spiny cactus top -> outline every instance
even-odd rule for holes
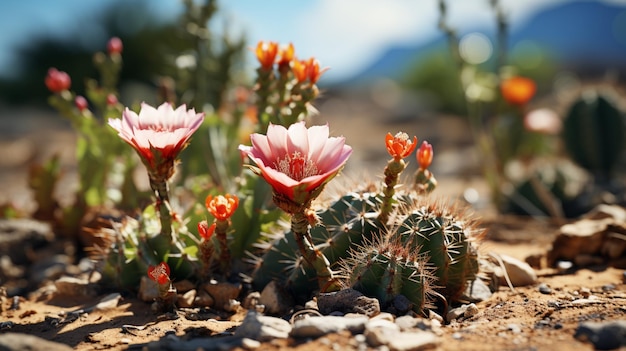
[[[319,192],[323,186],[339,172],[352,152],[352,148],[345,144],[345,137],[329,137],[329,125],[313,126],[307,129],[303,121],[291,125],[288,129],[280,125],[270,124],[266,135],[256,133],[251,135],[252,146],[239,145],[240,150],[249,156],[258,168],[254,169],[272,186],[275,194],[283,196],[298,205],[308,204]]]
[[[200,126],[204,119],[204,113],[196,113],[194,109],[187,110],[184,104],[175,109],[168,103],[164,103],[156,108],[142,102],[139,114],[126,108],[121,119],[109,119],[109,125],[114,128],[122,139],[135,148],[142,160],[150,172],[155,172],[168,179],[171,174],[164,174],[160,169],[163,164],[173,163],[180,152],[187,144],[191,136]],[[174,172],[170,168],[168,171]]]

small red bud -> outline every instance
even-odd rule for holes
[[[107,44],[107,48],[108,52],[110,55],[117,54],[121,54],[123,50],[123,44],[120,38],[116,37],[111,37]]]
[[[106,102],[108,106],[113,106],[117,104],[118,103],[118,99],[117,99],[116,95],[112,94],[108,94],[106,98]]]
[[[78,95],[75,99],[75,105],[78,109],[81,112],[88,108],[88,103],[86,99],[82,96]]]
[[[60,71],[55,68],[50,68],[45,79],[45,83],[47,87],[51,92],[55,93],[59,93],[70,88],[71,84],[71,78],[66,72]]]

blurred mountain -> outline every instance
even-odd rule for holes
[[[549,8],[531,17],[528,21],[509,33],[508,48],[512,49],[522,42],[530,42],[536,47],[547,51],[560,68],[569,69],[582,74],[603,74],[611,68],[626,73],[626,9],[626,5],[611,4],[594,1],[573,1]],[[401,77],[409,68],[436,50],[448,50],[447,38],[443,34],[430,42],[413,46],[392,47],[369,66],[354,76],[336,84],[338,86],[345,86],[372,81],[380,77],[396,79]],[[496,20],[489,28],[480,27],[459,35],[463,35],[472,32],[480,32],[492,38]]]

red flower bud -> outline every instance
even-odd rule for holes
[[[106,98],[106,102],[108,106],[113,106],[117,104],[118,103],[118,99],[116,95],[112,94],[108,94]]]
[[[121,54],[123,50],[123,44],[120,38],[116,37],[111,37],[107,44],[107,48],[108,52],[110,55],[115,54]]]
[[[201,237],[205,240],[210,240],[210,239],[214,232],[216,227],[216,223],[214,223],[210,226],[209,226],[207,221],[205,220],[200,222],[199,222],[197,226],[198,227],[198,231]]]
[[[55,68],[50,68],[45,79],[45,83],[47,87],[51,92],[55,93],[59,93],[65,90],[68,90],[71,86],[71,78],[66,72],[60,71]]]
[[[86,99],[82,96],[78,95],[75,99],[75,105],[78,109],[81,112],[88,108],[88,103]]]

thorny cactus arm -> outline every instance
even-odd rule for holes
[[[398,182],[399,176],[406,167],[406,164],[403,159],[412,153],[417,145],[417,137],[414,137],[412,141],[407,134],[403,132],[399,132],[393,137],[390,132],[386,134],[385,143],[387,150],[392,157],[385,168],[384,175],[383,201],[378,219],[382,224],[386,224],[388,218],[393,208],[393,196],[395,193],[395,187]]]

